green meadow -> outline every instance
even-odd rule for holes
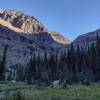
[[[80,85],[72,85],[65,87],[67,88],[59,87],[46,87],[40,86],[42,87],[36,86],[27,85],[23,84],[25,85],[19,84],[8,84],[3,87],[0,85],[0,90],[2,91],[6,91],[6,92],[12,89],[16,89],[16,93],[14,94],[8,93],[5,97],[0,99],[1,100],[100,100],[100,85],[98,84],[88,86]]]

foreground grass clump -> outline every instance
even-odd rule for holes
[[[28,85],[21,83],[9,83],[7,84],[0,84],[0,91],[9,91],[14,89],[18,90],[16,89],[21,89],[29,87]]]
[[[98,85],[85,86],[81,85],[71,85],[73,86],[69,86],[65,89],[64,89],[60,87],[56,88],[46,87],[38,87],[32,86],[31,88],[27,89],[25,89],[19,92],[20,91],[16,92],[16,94],[12,95],[10,94],[6,97],[7,98],[2,100],[7,100],[5,99],[9,100],[100,100],[100,86]],[[18,98],[19,95],[19,99]]]

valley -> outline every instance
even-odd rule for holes
[[[23,13],[19,11],[13,10],[0,10],[0,100],[67,100],[65,99],[72,100],[99,100],[100,98],[100,83],[99,85],[100,79],[100,29],[96,30],[97,31],[87,33],[79,36],[75,40],[71,41],[67,38],[60,34],[62,33],[52,31],[48,29],[39,21],[33,16],[30,16]]]

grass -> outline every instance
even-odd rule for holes
[[[39,89],[40,90],[35,89],[24,92],[25,97],[26,99],[24,100],[100,100],[100,86],[85,86],[79,85],[81,86],[70,86],[70,87],[66,89],[58,88],[53,88]]]
[[[17,90],[18,89],[28,88],[29,86],[25,84],[21,83],[9,83],[7,84],[0,84],[0,91],[6,91],[4,92],[9,91],[15,89]]]
[[[23,91],[18,91],[17,93],[13,95],[10,94],[6,97],[7,98],[2,100],[18,100],[18,99],[15,99],[16,96],[20,95],[21,99],[19,99],[20,100],[100,100],[100,85],[98,84],[94,85],[86,86],[80,85],[76,85],[68,86],[68,88],[64,89],[60,87],[53,88],[51,87],[42,87],[32,86],[29,88],[21,90]],[[7,87],[9,87],[8,85]],[[16,88],[16,85],[15,86]]]

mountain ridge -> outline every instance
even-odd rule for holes
[[[89,48],[87,47],[92,45],[90,44],[95,44],[97,40],[97,34],[100,38],[100,29],[99,29],[95,30],[96,31],[86,33],[79,36],[71,43],[76,46],[77,45],[78,45],[84,49]]]
[[[6,44],[9,46],[8,51],[7,57],[7,61],[8,65],[21,63],[25,63],[25,61],[35,53],[36,54],[41,54],[41,55],[46,52],[49,53],[60,53],[64,51],[67,51],[69,47],[70,49],[70,44],[72,44],[77,47],[77,44],[85,50],[91,44],[96,42],[96,34],[98,33],[99,37],[100,35],[100,29],[97,30],[93,32],[89,32],[85,34],[81,35],[74,40],[75,41],[70,42],[69,39],[67,39],[61,35],[61,34],[57,32],[51,31],[49,29],[45,28],[45,26],[34,17],[32,16],[25,15],[24,13],[14,10],[7,10],[9,11],[4,10],[0,10],[0,58],[2,57],[2,53],[3,49]]]
[[[22,63],[25,63],[25,60],[33,55],[34,53],[37,54],[39,53],[42,54],[45,52],[52,53],[60,52],[64,48],[66,48],[69,43],[70,45],[70,41],[64,37],[59,33],[51,31],[50,31],[46,28],[45,28],[43,24],[41,24],[38,20],[33,17],[24,14],[24,13],[13,10],[7,10],[9,11],[4,10],[0,10],[0,44],[1,58],[2,56],[2,52],[5,45],[7,44],[9,48],[8,47],[7,60],[7,65]]]

